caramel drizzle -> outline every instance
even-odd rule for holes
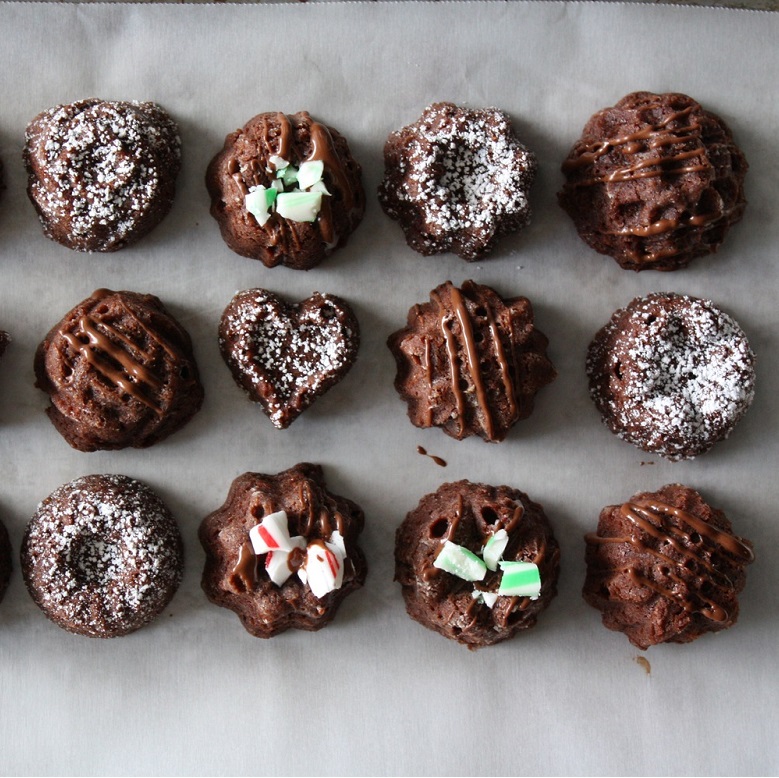
[[[460,423],[460,435],[464,434],[465,426],[464,418],[466,405],[465,395],[460,385],[460,373],[457,355],[457,343],[452,326],[453,320],[457,320],[466,358],[466,368],[472,382],[478,406],[483,416],[485,432],[489,438],[494,437],[494,424],[490,408],[489,400],[483,378],[477,344],[474,335],[473,324],[464,299],[459,289],[450,284],[449,289],[451,294],[454,312],[454,319],[447,315],[446,309],[437,293],[433,297],[437,302],[441,313],[439,322],[445,341],[450,373],[452,390]],[[513,419],[518,417],[519,411],[509,365],[492,311],[485,304],[491,338],[500,370],[504,389]],[[429,347],[426,342],[425,367],[430,376]]]
[[[710,170],[708,162],[685,164],[687,160],[700,156],[705,149],[700,136],[700,125],[694,121],[685,126],[669,130],[670,124],[687,116],[692,110],[692,106],[673,113],[661,122],[618,138],[589,145],[576,159],[567,160],[563,165],[563,171],[568,172],[595,164],[600,158],[618,147],[626,158],[646,150],[654,151],[669,146],[692,142],[696,145],[690,149],[679,149],[670,156],[653,155],[603,175],[597,175],[574,182],[578,186],[590,186],[606,183],[618,183],[637,179],[652,178],[668,175],[679,175]],[[661,219],[648,225],[624,228],[610,234],[640,237],[650,237],[670,232],[680,227],[707,228],[732,215],[736,209],[720,209],[707,213]],[[652,261],[675,255],[676,250],[641,255],[636,252],[634,259]]]
[[[94,321],[86,314],[80,317],[73,333],[63,331],[59,333],[72,349],[83,357],[99,375],[128,395],[161,415],[164,410],[148,395],[160,392],[164,383],[141,362],[132,356],[131,351],[137,351],[150,361],[152,357],[123,333],[104,321]],[[181,358],[179,352],[150,329],[131,309],[124,305],[125,310],[148,336],[174,358]],[[100,289],[93,294],[93,298],[100,299],[114,294],[109,290]],[[112,365],[112,361],[118,365],[118,369]],[[125,347],[118,346],[114,340]]]
[[[720,590],[730,585],[728,577],[715,567],[700,554],[684,545],[691,543],[691,533],[671,522],[670,518],[675,518],[680,525],[685,525],[715,548],[719,548],[745,564],[754,561],[753,550],[739,538],[679,508],[660,502],[646,499],[623,504],[620,509],[621,514],[631,522],[635,530],[629,537],[601,537],[591,533],[586,536],[588,542],[596,544],[628,543],[639,551],[654,557],[658,566],[669,568],[665,576],[683,589],[690,586],[687,564],[691,562],[706,570]],[[635,584],[647,587],[659,595],[674,602],[686,612],[698,613],[715,622],[728,622],[731,615],[720,605],[699,591],[691,592],[690,599],[670,588],[665,587],[642,576],[630,565],[619,569],[628,574]],[[681,555],[683,561],[679,562],[660,550],[652,548],[642,540],[642,535],[651,537],[661,545],[668,545]],[[696,574],[694,582],[699,585],[703,582]]]
[[[694,141],[698,144],[696,149],[679,152],[670,157],[653,157],[647,160],[640,160],[624,168],[620,168],[607,175],[594,176],[577,182],[579,186],[588,186],[606,182],[617,182],[629,180],[635,177],[656,177],[676,171],[666,169],[661,166],[649,171],[646,168],[679,161],[696,156],[703,148],[699,135],[700,126],[695,123],[668,131],[668,125],[685,117],[692,111],[692,105],[684,109],[673,113],[661,122],[620,137],[590,144],[574,159],[567,159],[562,166],[563,172],[568,172],[593,165],[602,157],[618,147],[625,156],[632,156],[644,150],[644,146],[651,150],[689,141]],[[694,166],[695,170],[704,170],[706,166]]]
[[[236,593],[249,592],[255,588],[258,582],[258,560],[250,541],[246,541],[242,545],[239,551],[238,561],[232,570],[228,580],[230,586]]]

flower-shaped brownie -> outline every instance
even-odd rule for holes
[[[410,247],[424,255],[452,252],[469,261],[478,260],[492,250],[500,237],[519,230],[529,223],[528,191],[535,177],[537,159],[516,137],[508,116],[497,109],[470,110],[446,102],[429,105],[417,122],[391,133],[384,147],[385,175],[379,189],[379,199],[386,214],[400,223]]]
[[[532,305],[526,297],[504,299],[488,286],[465,281],[460,289],[448,281],[431,291],[430,302],[413,306],[408,313],[407,326],[389,336],[388,345],[397,363],[395,387],[402,399],[407,402],[409,419],[418,427],[440,426],[445,433],[457,439],[478,435],[488,442],[501,442],[515,424],[532,413],[536,391],[556,378],[556,372],[546,353],[548,340],[535,326]]]
[[[355,502],[328,492],[320,465],[302,463],[276,475],[246,473],[233,480],[225,504],[202,521],[198,535],[207,555],[201,586],[210,600],[237,613],[248,632],[257,637],[268,638],[291,628],[313,631],[320,629],[332,620],[344,598],[363,584],[367,570],[364,554],[356,542],[364,523],[364,514]]]

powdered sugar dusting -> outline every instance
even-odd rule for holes
[[[25,157],[30,175],[29,191],[49,236],[57,239],[64,227],[71,247],[91,251],[97,235],[102,236],[96,250],[109,251],[122,246],[154,208],[160,208],[160,201],[172,197],[170,181],[179,169],[180,143],[176,126],[163,110],[151,103],[89,101],[59,106],[41,114],[27,129]]]
[[[132,631],[154,618],[167,603],[181,579],[181,546],[177,527],[164,505],[141,483],[120,475],[85,476],[61,487],[42,502],[28,527],[22,551],[22,562],[30,593],[47,615],[65,628],[94,637],[107,637]]]
[[[225,312],[220,330],[220,345],[231,368],[240,375],[240,381],[254,399],[260,399],[271,421],[279,428],[288,427],[291,407],[296,406],[299,412],[340,378],[352,366],[360,339],[355,327],[350,326],[351,315],[346,313],[343,302],[331,296],[317,294],[302,303],[288,306],[272,293],[260,288],[239,293]]]
[[[737,323],[709,301],[674,294],[657,294],[634,302],[624,311],[618,311],[593,344],[588,360],[588,372],[594,380],[591,389],[595,402],[610,415],[605,419],[623,439],[673,460],[695,456],[726,436],[748,408],[754,397],[754,356],[745,335]]]
[[[448,250],[451,241],[464,244],[463,256],[470,259],[488,250],[494,237],[506,231],[519,229],[529,223],[530,211],[527,194],[535,175],[536,164],[533,155],[516,139],[507,116],[496,109],[468,110],[444,103],[428,107],[418,122],[391,135],[387,145],[388,150],[396,143],[399,150],[387,154],[388,170],[379,193],[383,206],[392,219],[413,220],[414,227],[424,231],[431,252]]]

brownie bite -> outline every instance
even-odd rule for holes
[[[75,307],[51,330],[38,347],[35,357],[36,386],[50,396],[51,405],[46,412],[53,424],[71,446],[82,451],[131,447],[143,448],[159,442],[184,426],[202,406],[203,392],[189,334],[168,312],[156,296],[134,292],[99,289]]]
[[[696,490],[679,484],[669,484],[654,492],[639,492],[624,504],[605,507],[600,514],[597,531],[586,536],[586,555],[587,573],[583,591],[585,601],[602,612],[603,623],[607,628],[624,633],[633,645],[641,649],[664,642],[688,643],[706,633],[724,630],[736,622],[739,612],[738,596],[745,586],[746,566],[755,559],[751,542],[733,534],[731,524],[723,512],[708,505]]]
[[[460,289],[448,281],[430,292],[430,302],[416,305],[410,309],[406,327],[389,336],[388,345],[398,365],[394,387],[408,406],[409,419],[417,427],[441,427],[446,434],[459,440],[475,434],[492,443],[503,440],[513,425],[532,413],[536,391],[556,378],[556,372],[547,355],[547,338],[535,327],[532,305],[526,297],[503,299],[490,287],[466,280]]]
[[[628,306],[615,312],[608,323],[596,334],[588,349],[586,365],[591,396],[607,427],[621,438],[646,451],[658,454],[672,461],[694,458],[728,436],[748,409],[754,397],[755,375],[755,358],[744,332],[734,320],[710,301],[672,293],[656,293],[643,298],[635,298]]]
[[[198,536],[207,555],[201,585],[209,600],[236,613],[247,631],[256,637],[270,638],[291,628],[312,631],[321,629],[331,622],[345,597],[363,585],[367,571],[365,557],[357,542],[364,525],[364,513],[357,504],[327,490],[321,466],[308,463],[301,463],[276,475],[245,473],[233,481],[224,505],[203,519]]]
[[[28,194],[39,216],[46,236],[71,249],[86,252],[112,252],[133,244],[152,230],[169,212],[174,199],[176,178],[181,164],[181,144],[177,125],[164,109],[152,102],[107,101],[93,98],[54,107],[38,115],[27,127],[23,157],[28,175]]]
[[[695,258],[716,251],[732,225],[741,220],[746,203],[743,183],[748,166],[726,123],[687,95],[675,93],[657,94],[645,91],[629,94],[613,106],[593,114],[562,166],[566,181],[558,196],[560,205],[570,215],[581,238],[596,251],[613,257],[623,268],[639,271],[649,269],[668,271],[683,268]]]
[[[77,479],[58,488],[42,502],[27,527],[21,550],[21,569],[30,595],[49,619],[69,632],[90,637],[109,638],[127,635],[153,621],[168,605],[180,583],[183,571],[183,545],[176,522],[160,498],[145,484],[122,475],[91,475]]]
[[[436,492],[426,495],[407,516],[396,532],[395,559],[395,578],[400,584],[409,616],[423,625],[473,649],[501,642],[535,625],[539,615],[556,595],[560,553],[551,527],[542,507],[522,492],[507,486],[493,486],[463,481],[442,485]]]
[[[335,129],[315,120],[305,111],[290,115],[279,112],[267,112],[255,116],[242,127],[226,137],[223,148],[212,160],[207,169],[206,184],[211,200],[211,213],[219,225],[223,239],[231,250],[242,256],[259,260],[269,268],[279,265],[306,270],[314,267],[347,241],[362,219],[365,208],[365,196],[361,181],[361,167],[353,157],[345,138]]]
[[[490,253],[502,236],[519,231],[530,222],[528,195],[538,167],[534,156],[517,138],[508,115],[496,109],[469,109],[447,102],[428,105],[418,121],[390,134],[384,146],[385,175],[379,189],[379,200],[386,214],[399,223],[411,248],[425,256],[451,251],[467,261],[476,261]]]

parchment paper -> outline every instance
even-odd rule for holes
[[[153,625],[125,638],[106,642],[69,635],[47,621],[28,597],[17,567],[0,613],[0,769],[6,774],[770,774],[779,771],[777,728],[777,410],[777,244],[779,17],[766,13],[622,5],[512,2],[266,6],[0,5],[0,153],[5,163],[7,189],[0,203],[0,325],[15,338],[0,366],[0,510],[17,552],[25,525],[39,501],[62,483],[88,473],[119,472],[147,481],[169,503],[181,525],[187,551],[186,579],[167,612]],[[561,162],[589,115],[635,89],[687,92],[728,120],[750,163],[747,213],[718,254],[674,274],[629,273],[586,248],[555,201]],[[247,470],[275,472],[305,460],[323,463],[330,488],[359,502],[368,516],[363,541],[371,568],[366,588],[348,598],[335,622],[321,633],[288,633],[268,642],[250,637],[232,613],[209,604],[199,587],[203,558],[196,536],[199,520],[222,503],[232,478]],[[731,439],[695,461],[670,465],[611,436],[587,397],[583,355],[594,332],[631,299],[660,289],[711,297],[744,327],[759,358],[758,397]],[[504,644],[473,653],[408,620],[393,574],[394,529],[425,493],[460,478],[518,486],[546,507],[563,549],[560,594],[535,629]],[[584,533],[594,527],[600,507],[675,480],[696,487],[757,545],[737,626],[689,645],[651,648],[649,674],[624,636],[603,629],[599,614],[582,602]],[[69,308],[101,286],[157,293],[191,331],[206,390],[206,406],[185,429],[151,450],[84,454],[69,449],[44,416],[45,397],[33,387],[32,358],[39,339]],[[161,226],[138,246],[107,257],[75,254],[45,239],[24,190],[21,150],[26,122],[46,107],[88,96],[159,100],[180,122],[186,158],[174,209]],[[471,278],[532,299],[560,378],[539,395],[536,412],[497,446],[414,429],[392,387],[394,364],[383,342],[437,283]],[[345,133],[363,166],[370,207],[348,247],[310,273],[272,269],[230,253],[209,214],[203,171],[227,134],[259,111],[305,109]],[[425,259],[412,252],[375,201],[387,133],[416,119],[427,103],[441,99],[505,109],[540,160],[533,224],[523,235],[504,240],[494,258],[471,266],[450,255]],[[354,371],[283,433],[239,392],[219,356],[215,333],[220,313],[234,292],[254,285],[300,300],[316,290],[337,293],[352,302],[362,326],[363,344]],[[445,469],[416,453],[418,444],[449,462]]]

